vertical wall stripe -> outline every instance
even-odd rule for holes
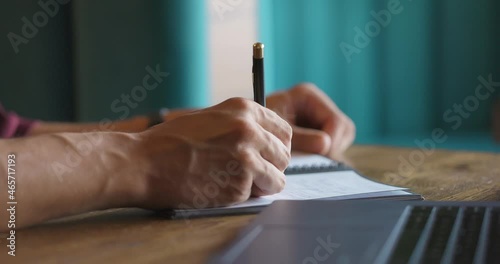
[[[169,1],[161,1],[162,7],[159,12],[163,14],[160,21],[164,29],[161,36],[165,45],[159,48],[163,59],[168,66],[167,69],[171,74],[166,80],[165,86],[166,104],[170,107],[204,107],[208,106],[209,98],[208,89],[209,85],[208,76],[208,49],[207,32],[208,12],[205,5],[206,1],[167,0]]]
[[[72,31],[71,22],[71,3],[60,7],[54,17],[49,17],[40,6],[37,1],[3,1],[0,10],[0,102],[8,109],[16,112],[23,116],[45,120],[62,121],[70,121],[74,119],[73,96],[72,81],[73,77],[72,54],[73,50],[71,40]],[[42,12],[48,19],[40,26],[36,26],[37,33],[30,36],[23,35],[22,30],[25,24],[22,19],[26,18],[32,26],[34,14],[44,22]],[[10,32],[21,38],[26,39],[27,43],[22,43],[17,46],[18,52],[17,54],[7,37]]]
[[[376,72],[372,70],[376,66],[377,42],[382,41],[378,38],[381,32],[370,38],[370,42],[366,45],[357,45],[355,39],[358,34],[356,29],[360,29],[362,32],[366,32],[366,26],[371,20],[370,12],[373,8],[372,2],[368,1],[358,2],[350,1],[346,1],[345,5],[348,16],[344,17],[344,26],[347,30],[343,37],[347,43],[357,48],[361,52],[352,55],[352,61],[349,63],[344,59],[342,66],[346,68],[347,81],[344,91],[346,95],[345,99],[348,105],[346,112],[353,119],[357,126],[358,140],[369,139],[377,136],[380,121],[377,111],[377,101],[380,96],[377,91],[377,85]]]
[[[279,0],[274,2],[276,6],[274,9],[275,21],[274,39],[276,46],[269,52],[274,52],[276,57],[275,71],[276,77],[276,85],[278,89],[287,88],[296,83],[305,80],[305,73],[302,66],[304,62],[305,54],[305,48],[303,40],[305,32],[304,27],[304,18],[303,9],[307,2],[299,0]],[[294,21],[290,21],[289,17],[293,17]]]
[[[265,54],[265,73],[266,71],[265,79],[266,95],[278,89],[275,81],[276,71],[276,66],[275,65],[276,55],[274,51],[276,45],[274,31],[275,33],[274,1],[259,0],[257,9],[258,19],[258,24],[257,26],[258,30],[257,34],[259,40],[265,44],[266,53]]]
[[[393,20],[387,29],[388,38],[387,49],[390,54],[386,63],[389,69],[388,82],[388,97],[390,102],[387,114],[390,121],[388,130],[392,136],[404,134],[415,136],[429,131],[430,127],[428,120],[432,117],[432,101],[431,70],[430,66],[433,61],[429,39],[429,33],[433,26],[430,18],[422,19],[428,14],[431,4],[427,1],[401,1],[402,13],[393,16]]]
[[[208,85],[206,41],[206,13],[204,1],[186,1],[180,0],[158,1],[123,1],[113,0],[105,1],[88,0],[76,2],[75,16],[78,34],[76,43],[77,49],[79,118],[83,120],[94,120],[124,118],[157,110],[161,107],[199,107],[208,105]],[[148,90],[137,88],[143,86],[144,77],[150,74],[146,67],[168,73],[169,77],[161,78],[161,82],[156,88]],[[157,81],[154,77],[148,80],[151,86]],[[130,102],[125,101],[124,95]]]
[[[337,31],[338,23],[331,23],[332,18],[332,13],[337,10],[335,1],[321,0],[317,1],[308,1],[304,8],[305,16],[303,20],[304,27],[308,30],[305,30],[303,40],[305,49],[303,53],[305,56],[302,67],[306,77],[302,81],[314,82],[318,87],[322,87],[329,96],[337,99],[340,107],[345,108],[347,103],[344,99],[343,91],[340,87],[342,84],[339,77],[338,64],[343,58],[339,52],[338,43],[339,43],[338,34],[331,34]],[[319,27],[316,25],[325,25],[330,23],[331,27]]]
[[[488,0],[471,2],[463,0],[461,1],[447,1],[452,7],[447,9],[445,13],[446,24],[447,26],[444,33],[446,37],[445,42],[444,60],[448,62],[444,75],[445,84],[443,86],[446,95],[443,105],[445,109],[453,108],[455,104],[459,105],[463,105],[466,98],[475,96],[475,88],[480,84],[477,77],[482,76],[487,77],[488,74],[493,73],[498,69],[499,62],[498,57],[494,59],[495,50],[498,50],[498,45],[494,47],[494,39],[500,37],[492,32],[499,26],[490,22],[494,16],[499,16],[496,14],[492,15],[487,8],[492,6],[488,4]],[[463,118],[455,113],[452,116],[462,119],[460,125],[457,124],[458,128],[455,132],[460,133],[464,133],[464,131],[477,131],[485,127],[489,127],[490,100],[485,101],[479,100],[479,104],[477,108],[469,107],[467,112],[471,114]],[[456,124],[455,122],[447,122],[443,125],[450,127]]]
[[[463,103],[464,98],[474,94],[478,75],[497,71],[500,76],[498,53],[498,3],[494,0],[481,0],[477,1],[457,0],[434,1],[430,0],[413,1],[409,0],[352,1],[344,0],[334,1],[320,0],[310,1],[284,0],[266,1],[261,0],[261,33],[270,43],[274,57],[273,65],[267,70],[269,78],[275,78],[278,87],[287,87],[301,81],[315,82],[356,122],[358,130],[357,143],[379,143],[390,142],[414,147],[413,139],[430,137],[433,129],[450,127],[450,122],[443,119],[443,113],[456,103]],[[489,108],[492,100],[488,99],[480,105],[470,119],[464,119],[460,132],[485,131],[489,128]],[[378,20],[373,16],[396,2],[404,8],[401,13],[391,15],[391,21],[378,32],[373,22]],[[361,34],[354,31],[355,26],[366,34],[366,23],[371,23],[372,34],[367,45],[354,43],[355,36]],[[338,45],[345,42],[357,52],[350,54],[350,64]]]

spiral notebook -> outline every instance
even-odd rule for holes
[[[380,200],[423,200],[422,196],[409,192],[407,188],[388,185],[373,181],[364,177],[348,166],[342,163],[317,155],[294,153],[288,168],[285,170],[286,180],[286,185],[283,191],[277,194],[266,196],[251,198],[245,202],[232,206],[213,208],[163,210],[161,214],[173,219],[198,217],[203,216],[230,215],[234,214],[257,213],[266,206],[277,200],[304,200],[317,199],[340,200],[365,199]]]

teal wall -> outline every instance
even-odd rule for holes
[[[58,11],[27,44],[20,45],[19,54],[15,53],[6,37],[0,43],[1,60],[0,71],[0,101],[8,108],[16,111],[25,116],[47,120],[78,120],[82,121],[124,118],[137,114],[153,111],[161,107],[199,107],[208,105],[208,86],[206,32],[206,10],[204,1],[169,0],[165,1],[73,0],[69,4],[61,5]],[[1,34],[5,36],[10,32],[21,33],[23,15],[32,20],[35,13],[44,11],[37,0],[23,1],[8,0],[3,3],[0,13]],[[142,85],[144,77],[148,75],[147,66],[155,69],[158,64],[161,71],[170,73],[156,88],[149,90],[133,88]],[[130,97],[131,103],[122,102],[122,94]],[[118,104],[111,105],[118,99]]]
[[[339,46],[343,42],[354,45],[355,27],[361,28],[374,19],[370,13],[386,9],[390,0],[313,0],[261,0],[259,9],[260,35],[266,46],[266,80],[269,90],[281,89],[303,81],[316,82],[355,121],[358,129],[357,143],[386,144],[413,146],[415,139],[429,138],[434,128],[443,128],[451,138],[439,147],[498,151],[499,147],[490,140],[490,110],[493,97],[499,97],[498,92],[487,100],[480,102],[478,109],[465,118],[457,129],[453,129],[454,121],[443,119],[443,113],[472,94],[479,83],[477,78],[491,73],[495,81],[500,80],[500,15],[500,2],[493,0],[441,0],[399,1],[404,9],[398,14],[393,14],[391,22],[372,38],[370,43],[347,61]],[[207,38],[207,25],[205,0],[184,0],[120,1],[74,0],[60,8],[28,43],[19,45],[19,53],[15,53],[7,36],[11,32],[22,36],[23,16],[32,21],[34,15],[42,11],[37,0],[5,0],[0,11],[0,33],[4,36],[0,42],[0,101],[7,107],[25,116],[47,120],[78,120],[82,121],[120,118],[151,111],[161,107],[199,107],[208,105]],[[120,102],[113,108],[112,103],[133,92],[148,74],[146,66],[155,68],[158,63],[161,70],[171,74],[156,88],[147,92],[143,99],[123,111],[124,103]]]
[[[433,129],[442,128],[451,138],[437,147],[488,150],[499,151],[499,146],[494,144],[490,136],[492,99],[499,96],[497,91],[486,100],[480,100],[479,106],[458,126],[454,112],[445,119],[442,115],[455,104],[462,104],[464,99],[475,94],[476,87],[480,84],[477,77],[492,74],[494,80],[500,82],[500,63],[498,51],[500,46],[500,23],[499,19],[500,3],[494,0],[443,0],[399,1],[399,8],[395,8],[390,21],[385,27],[378,22],[380,32],[372,25],[372,37],[367,45],[355,45],[356,27],[365,32],[365,25],[371,21],[376,21],[371,12],[377,13],[388,8],[389,0],[365,1],[333,0],[278,0],[270,1],[260,0],[260,37],[268,48],[266,69],[268,73],[267,88],[280,89],[304,81],[317,83],[355,122],[358,129],[357,143],[405,145],[414,146],[414,139],[430,138]],[[353,53],[349,61],[340,47],[343,42],[359,48],[358,53]]]
[[[19,114],[36,118],[56,120],[72,120],[75,116],[75,111],[73,101],[74,90],[72,88],[72,56],[70,10],[67,5],[59,10],[59,14],[49,20],[45,27],[39,29],[38,33],[25,44],[20,44],[17,55],[7,37],[10,32],[17,35],[22,35],[23,23],[20,19],[25,16],[31,19],[36,12],[41,11],[36,1],[25,1],[8,0],[1,3],[0,14],[0,102],[8,109],[16,110]]]
[[[104,113],[106,117],[119,118],[127,116],[123,108],[129,108],[130,113],[142,113],[154,110],[162,106],[174,108],[179,107],[196,107],[205,106],[208,102],[208,87],[206,43],[206,12],[203,1],[186,1],[180,0],[158,1],[121,1],[117,0],[97,1],[75,1],[74,9],[76,21],[75,26],[78,33],[76,41],[77,73],[78,79],[77,94],[79,106],[78,117],[84,120],[100,119]],[[169,74],[158,87],[146,92],[134,91],[134,87],[142,84],[144,76],[149,74],[145,69],[148,65],[155,70],[158,64],[161,71]],[[122,94],[130,95],[131,104],[122,102]],[[120,100],[119,104],[111,105],[115,100]],[[155,83],[152,78],[149,83]]]

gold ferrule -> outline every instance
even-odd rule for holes
[[[256,59],[263,59],[264,57],[264,44],[258,42],[253,45],[253,57]]]

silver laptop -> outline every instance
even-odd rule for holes
[[[228,248],[213,257],[210,263],[236,263],[240,264],[253,263],[290,263],[311,264],[334,263],[500,263],[500,202],[485,203],[453,202],[425,202],[369,201],[331,201],[312,200],[308,201],[277,201],[263,211],[235,240]]]

